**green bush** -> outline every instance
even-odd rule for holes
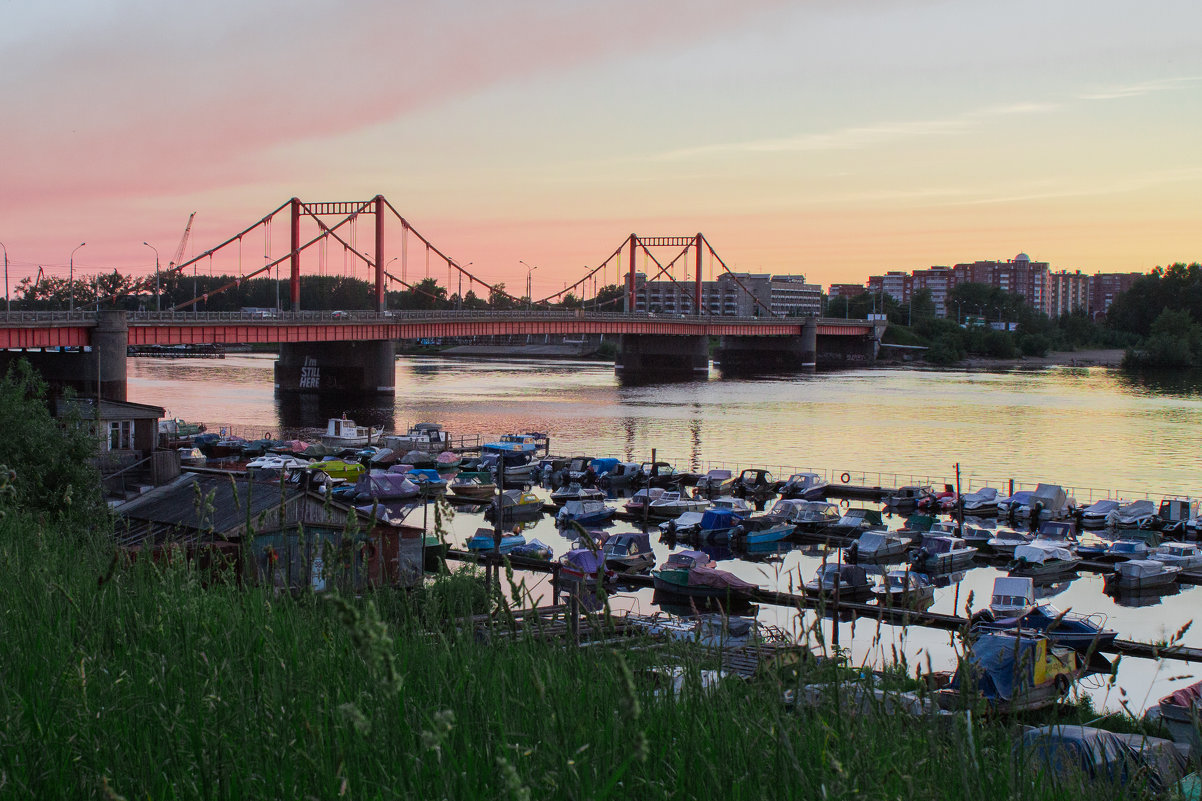
[[[1049,338],[1041,334],[1029,334],[1021,336],[1019,346],[1024,356],[1041,357],[1046,355],[1050,347],[1050,343]]]
[[[107,519],[107,511],[101,495],[99,475],[90,462],[95,455],[98,441],[91,431],[91,423],[72,416],[57,420],[51,416],[46,384],[25,360],[17,360],[0,380],[0,431],[5,432],[0,458],[14,474],[12,483],[15,505],[53,521],[73,520],[94,522]]]

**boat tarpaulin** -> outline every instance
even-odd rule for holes
[[[749,583],[726,571],[703,567],[695,567],[688,571],[688,585],[693,586],[699,586],[739,590],[748,590],[757,589],[756,585]]]

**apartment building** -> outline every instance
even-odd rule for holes
[[[733,274],[727,273],[712,281],[702,281],[701,302],[703,313],[718,316],[754,317],[770,314],[777,316],[818,316],[821,312],[822,286],[807,283],[803,275],[780,275],[743,273]],[[635,311],[668,314],[694,314],[694,300],[695,284],[690,281],[647,281],[644,273],[636,275]]]

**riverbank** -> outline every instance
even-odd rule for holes
[[[1014,359],[969,358],[962,361],[959,365],[965,369],[976,370],[1018,369],[1027,368],[1033,369],[1055,366],[1088,367],[1119,367],[1125,352],[1121,349],[1093,349],[1073,351],[1052,351],[1041,357],[1035,356],[1027,356]]]

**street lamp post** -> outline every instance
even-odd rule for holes
[[[144,240],[144,245],[152,249],[155,253],[155,276],[156,280],[155,284],[156,292],[156,312],[161,311],[161,299],[160,272],[159,253],[155,247]]]
[[[72,250],[69,261],[69,288],[70,292],[69,299],[69,311],[73,311],[74,307],[74,296],[73,265],[73,258],[76,251],[86,245],[86,242],[81,242],[81,244],[77,246]]]
[[[522,264],[528,268],[526,285],[527,293],[526,295],[528,303],[528,308],[532,308],[532,291],[531,287],[532,285],[531,281],[532,273],[538,266],[532,266],[520,259],[518,263]]]
[[[0,241],[0,249],[2,249],[4,254],[4,277],[5,287],[6,313],[11,312],[10,289],[8,277],[8,260],[6,246]]]

